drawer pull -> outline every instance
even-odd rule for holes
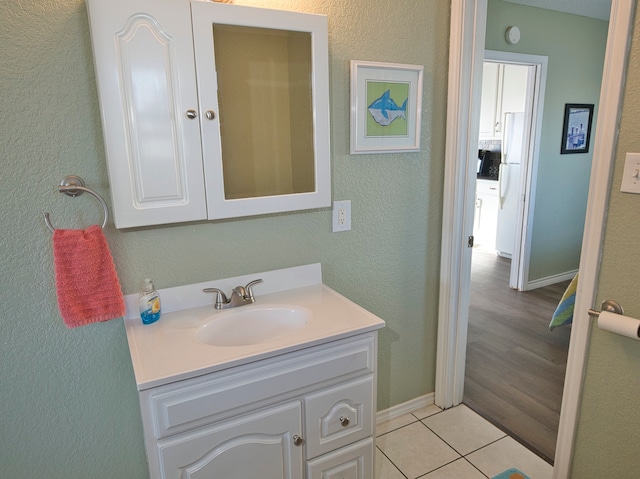
[[[292,439],[293,439],[293,444],[296,446],[302,446],[304,443],[304,439],[301,437],[297,435],[294,435]]]
[[[340,424],[344,427],[346,427],[348,426],[350,422],[349,418],[345,417],[346,416],[341,416],[339,420],[340,420]]]

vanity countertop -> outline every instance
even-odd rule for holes
[[[155,324],[143,325],[137,313],[137,295],[129,295],[125,298],[127,306],[125,325],[138,391],[198,376],[370,331],[384,327],[384,321],[346,298],[322,283],[320,265],[316,264],[173,288],[159,290],[163,307],[162,317]],[[292,305],[310,310],[313,316],[304,328],[263,343],[238,346],[214,346],[199,342],[195,336],[197,329],[224,312],[216,311],[213,307],[214,296],[201,293],[203,288],[214,287],[229,291],[235,286],[247,283],[255,278],[262,278],[264,283],[255,287],[255,305]],[[249,308],[253,306],[241,306],[233,309]]]

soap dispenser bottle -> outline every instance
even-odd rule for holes
[[[141,320],[142,320],[143,324],[149,324],[153,323],[159,319],[161,314],[161,306],[159,294],[154,288],[152,281],[146,277],[143,282],[143,288],[139,295],[139,301],[138,301]]]

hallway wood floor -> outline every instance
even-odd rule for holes
[[[549,331],[548,327],[552,314],[570,281],[568,281],[526,292],[519,292],[508,287],[510,260],[479,250],[474,250],[473,254],[464,400],[465,404],[549,462],[553,463],[571,327],[562,327]]]

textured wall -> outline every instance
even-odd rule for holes
[[[329,15],[333,198],[352,200],[352,232],[332,234],[330,209],[255,218],[118,231],[109,225],[106,231],[125,293],[135,292],[142,276],[152,277],[159,288],[321,261],[326,283],[388,321],[380,336],[379,405],[381,409],[433,391],[440,246],[449,11],[449,0],[354,0],[348,1],[244,0],[237,3],[322,13]],[[146,473],[138,405],[122,320],[67,331],[57,311],[52,266],[51,237],[40,215],[49,210],[55,225],[74,228],[99,221],[98,203],[85,196],[73,200],[56,192],[56,185],[66,174],[77,174],[110,201],[85,6],[81,0],[14,0],[0,3],[0,106],[0,138],[2,165],[0,200],[2,272],[0,279],[0,365],[0,468],[6,477],[142,479]],[[425,76],[422,153],[348,156],[349,63],[352,59],[424,64]]]
[[[548,56],[548,65],[535,202],[529,275],[530,281],[577,270],[579,263],[593,148],[586,154],[560,154],[561,139],[565,103],[593,103],[596,107],[594,118],[597,112],[608,25],[606,21],[524,6],[498,0],[489,0],[486,42],[487,49]],[[506,27],[516,25],[521,29],[521,41],[516,45],[507,45],[504,35]]]
[[[588,362],[579,422],[572,477],[583,479],[595,479],[614,477],[638,477],[640,458],[637,453],[640,442],[640,413],[637,403],[640,392],[640,344],[636,341],[597,329],[594,321],[588,357]],[[637,132],[640,118],[640,22],[637,8],[624,96],[618,144],[616,154],[596,305],[608,298],[621,302],[628,316],[640,318],[640,297],[638,293],[640,278],[638,243],[640,236],[640,196],[619,192],[626,152],[640,152],[640,139]]]

